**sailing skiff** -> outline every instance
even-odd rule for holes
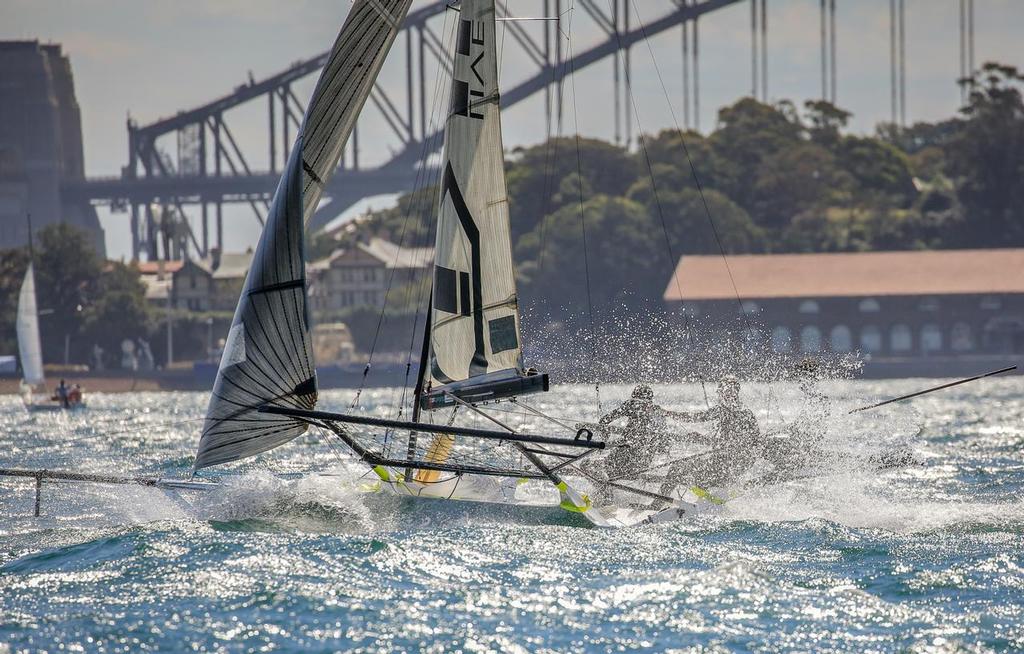
[[[599,480],[585,459],[606,447],[588,426],[567,425],[527,406],[520,398],[549,390],[549,376],[525,365],[513,260],[502,141],[494,0],[462,0],[458,12],[449,106],[445,123],[433,277],[410,419],[319,410],[307,291],[304,226],[316,208],[412,0],[355,0],[322,71],[271,206],[231,324],[210,399],[192,471],[235,462],[283,445],[313,429],[339,440],[376,481],[362,486],[366,491],[475,511],[501,506],[536,521],[617,527],[674,520],[717,508],[723,501],[701,489],[689,489],[680,497],[666,497],[635,484]],[[42,481],[51,479],[140,484],[173,490],[204,490],[218,486],[210,481],[118,477],[54,471],[0,470],[0,474],[35,478],[37,515]],[[547,433],[523,433],[493,415],[493,404],[511,402],[549,422]],[[577,488],[595,481],[636,499],[625,506],[598,506]],[[488,428],[454,423],[455,411],[488,423]],[[445,424],[426,419],[442,411],[452,414]],[[526,493],[540,484],[550,488],[550,493]]]

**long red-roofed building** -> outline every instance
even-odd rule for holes
[[[710,321],[736,318],[741,309],[763,330],[777,352],[855,351],[882,358],[910,358],[976,355],[1024,355],[1024,249],[994,249],[850,253],[711,256],[705,255],[682,256],[663,294],[667,306]]]

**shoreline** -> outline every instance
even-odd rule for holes
[[[209,391],[214,381],[217,365],[210,363],[199,363],[194,366],[127,374],[123,371],[88,372],[71,369],[47,370],[47,389],[54,388],[62,377],[70,384],[81,384],[85,392],[119,393],[173,391]],[[1018,369],[1005,375],[1024,375],[1024,355],[987,355],[970,357],[938,357],[926,359],[874,359],[865,361],[863,372],[854,379],[868,380],[911,378],[955,378],[979,374],[1010,365],[1017,365]],[[362,381],[364,366],[340,366],[318,368],[317,375],[320,389],[357,388]],[[405,366],[384,366],[376,367],[366,386],[401,386],[405,381]],[[0,379],[0,395],[19,394],[20,377],[3,375]],[[611,383],[629,383],[636,380],[602,380]],[[556,371],[552,371],[559,378],[565,377]],[[662,383],[671,380],[654,380]],[[593,383],[576,379],[572,381]]]

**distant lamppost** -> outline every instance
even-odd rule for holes
[[[64,363],[65,367],[69,365],[70,353],[70,332],[65,333]],[[79,314],[83,311],[83,304],[77,304],[75,310],[76,313]]]
[[[173,363],[174,358],[173,343],[172,316],[172,306],[171,295],[169,292],[166,303],[166,325],[167,347],[167,359],[165,367],[169,369]]]
[[[213,331],[213,317],[209,317],[205,320],[207,328],[207,340],[206,357],[208,361],[213,361],[213,347],[212,343]]]

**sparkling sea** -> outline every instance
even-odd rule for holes
[[[834,400],[828,440],[853,452],[870,452],[891,445],[911,446],[923,466],[881,473],[849,464],[824,477],[805,479],[739,496],[715,514],[673,524],[612,531],[525,523],[501,512],[468,517],[427,506],[411,512],[398,503],[371,502],[351,488],[356,469],[315,436],[307,436],[247,463],[210,472],[226,481],[223,491],[177,494],[143,488],[54,483],[44,486],[41,518],[32,518],[33,481],[0,478],[0,653],[40,651],[123,652],[154,651],[371,651],[568,652],[674,651],[933,652],[1024,651],[1024,377],[1008,377],[977,382],[879,411],[846,416],[851,407],[938,383],[934,380],[830,382],[822,387]],[[28,415],[16,397],[0,397],[0,466],[162,476],[187,476],[207,399],[205,393],[139,393],[89,396],[90,410],[69,415]],[[802,407],[793,387],[745,387],[744,397],[767,429],[786,424]],[[600,412],[592,386],[558,388],[535,402],[540,408],[563,417],[595,419]],[[672,407],[703,406],[699,385],[656,386],[657,401]],[[394,403],[398,391],[379,388],[361,396],[367,411]],[[352,391],[327,391],[320,406],[342,410],[352,399]],[[628,386],[602,388],[604,410],[628,395]],[[515,424],[540,428],[512,414]]]

